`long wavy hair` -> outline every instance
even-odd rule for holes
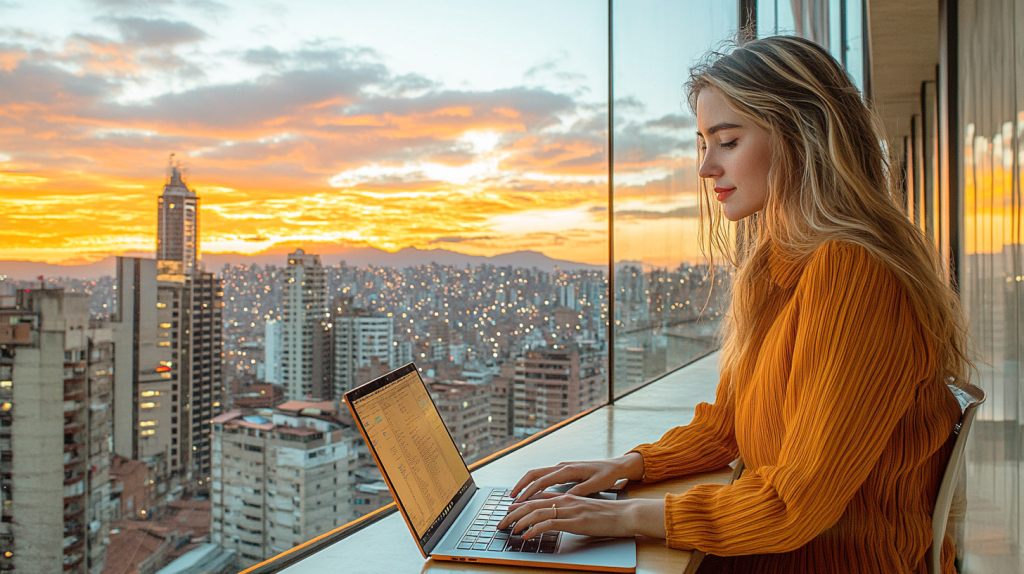
[[[897,179],[890,168],[880,124],[844,70],[828,52],[811,41],[796,37],[781,36],[737,42],[729,49],[712,52],[692,70],[685,87],[689,105],[695,114],[698,94],[704,89],[716,89],[736,112],[769,132],[772,155],[765,208],[732,228],[710,190],[713,185],[708,179],[700,182],[700,246],[712,269],[723,259],[734,266],[730,306],[723,326],[722,359],[723,373],[735,368],[750,348],[754,324],[773,288],[762,264],[771,250],[787,261],[801,261],[828,240],[860,245],[890,269],[904,285],[937,355],[938,377],[965,380],[973,366],[967,354],[969,334],[958,296],[946,280],[938,252],[922,232],[911,223],[896,201],[902,197]]]

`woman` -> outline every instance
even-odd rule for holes
[[[792,36],[753,40],[692,70],[687,86],[689,105],[696,112],[700,153],[702,244],[710,260],[725,254],[737,266],[720,361],[721,378],[714,405],[700,404],[691,424],[671,430],[655,443],[642,445],[618,459],[557,465],[528,472],[514,488],[520,502],[502,522],[531,537],[548,530],[615,536],[646,535],[666,538],[669,547],[701,550],[723,558],[708,565],[726,572],[923,572],[931,537],[930,516],[949,449],[945,443],[961,411],[945,385],[952,378],[963,379],[970,364],[965,354],[966,326],[955,294],[944,281],[936,251],[896,205],[881,136],[874,117],[838,63],[815,43]],[[621,478],[651,482],[720,468],[741,455],[748,470],[729,486],[706,485],[660,500],[603,501],[579,497],[607,488]],[[578,482],[566,496],[529,498],[553,484]],[[952,573],[952,543],[947,539],[943,547],[943,571]],[[740,242],[729,235],[728,222],[742,221]]]

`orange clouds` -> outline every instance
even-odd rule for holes
[[[0,51],[0,259],[27,259],[51,262],[94,261],[113,254],[154,249],[156,205],[168,152],[185,158],[189,181],[201,197],[201,249],[208,253],[256,253],[298,245],[370,246],[389,250],[450,244],[466,254],[491,255],[517,250],[535,250],[559,259],[601,264],[607,257],[606,107],[573,96],[539,88],[516,87],[487,91],[445,89],[427,78],[396,75],[358,50],[309,48],[289,52],[268,48],[232,55],[251,75],[219,82],[201,75],[178,47],[206,38],[205,31],[183,22],[138,18],[112,20],[123,40],[75,34],[59,50],[25,49],[6,44]],[[625,124],[622,135],[643,139],[644,145],[616,160],[624,175],[638,173],[622,197],[670,175],[688,144],[666,125]],[[686,217],[685,207],[654,197],[629,209],[656,211],[659,219]],[[138,79],[148,74],[168,79],[167,87]],[[184,76],[201,78],[185,83],[170,81]]]

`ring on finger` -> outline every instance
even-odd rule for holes
[[[553,511],[553,520],[556,519],[557,519],[557,510],[558,510],[555,504],[553,503],[551,507],[551,508]]]

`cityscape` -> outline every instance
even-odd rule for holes
[[[515,2],[354,0],[0,0],[0,573],[215,574],[333,569],[342,572],[465,569],[409,538],[391,492],[343,398],[346,392],[398,369],[416,369],[461,458],[486,485],[556,461],[611,457],[689,421],[724,388],[718,355],[735,266],[705,257],[708,241],[743,252],[745,223],[727,224],[729,237],[709,237],[708,223],[721,215],[701,149],[703,141],[691,103],[692,77],[749,37],[793,35],[821,45],[839,62],[876,117],[897,189],[890,196],[935,247],[966,318],[974,370],[965,378],[988,398],[964,416],[942,451],[952,450],[934,510],[929,564],[969,572],[1021,571],[1024,356],[1020,181],[1024,177],[1023,0],[933,2],[520,0]],[[677,570],[732,564],[727,552],[682,551],[668,528],[668,548],[645,539],[636,549],[637,564]],[[633,499],[702,483],[749,478],[726,470],[628,490]],[[499,497],[484,503],[488,531],[505,507]],[[542,553],[551,548],[547,532],[534,544],[501,548]],[[442,509],[435,533],[460,518],[457,505]],[[742,559],[773,561],[755,542]],[[481,552],[482,538],[459,540]]]
[[[698,204],[694,120],[679,98],[682,68],[666,74],[641,52],[624,50],[611,121],[608,5],[587,0],[448,3],[427,11],[420,2],[308,2],[43,0],[0,3],[0,317],[0,571],[90,574],[224,574],[253,566],[391,504],[391,494],[341,399],[345,391],[414,362],[466,464],[476,464],[710,352],[727,302],[728,272],[706,265],[697,243]],[[703,25],[658,46],[660,52],[696,54],[723,32]],[[735,22],[735,7],[678,5],[666,21]],[[609,166],[615,166],[614,204],[609,199]]]
[[[720,312],[722,272],[711,282],[708,267],[686,264],[667,270],[624,262],[615,266],[615,348],[608,349],[610,313],[606,272],[584,264],[578,269],[424,263],[407,267],[324,265],[319,255],[297,248],[275,264],[226,265],[215,272],[204,268],[200,246],[200,198],[172,162],[161,194],[153,199],[159,214],[155,257],[117,257],[116,274],[95,279],[49,278],[0,280],[0,415],[4,468],[0,473],[5,510],[25,499],[51,505],[53,518],[31,522],[38,541],[62,534],[61,569],[74,573],[123,570],[123,548],[148,548],[130,558],[137,571],[157,571],[181,558],[224,573],[251,566],[391,503],[391,495],[340,398],[347,390],[414,361],[466,463],[471,464],[607,400],[610,375],[619,394],[710,351]],[[36,547],[10,526],[0,536],[20,551],[7,561],[53,559],[52,546]],[[63,484],[38,480],[47,465],[63,465]],[[47,369],[63,373],[63,383],[36,387]],[[63,446],[48,452],[47,432],[57,432],[63,421]],[[42,413],[30,420],[16,417],[22,410]],[[615,374],[609,373],[609,354],[614,353]]]

